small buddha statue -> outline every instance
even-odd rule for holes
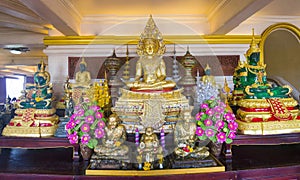
[[[79,67],[80,69],[81,70],[76,73],[75,78],[76,83],[73,84],[73,87],[83,88],[87,88],[90,87],[91,81],[91,77],[90,72],[86,70],[87,66],[87,64],[82,56],[82,62],[81,60]]]
[[[127,86],[133,90],[154,90],[173,89],[176,85],[176,83],[172,81],[166,80],[166,66],[162,57],[162,56],[165,51],[165,46],[163,41],[162,36],[155,24],[151,16],[150,17],[144,31],[141,36],[137,49],[137,53],[140,57],[136,64],[136,72],[134,82],[127,82]]]
[[[145,167],[147,164],[151,164],[152,163],[156,160],[158,159],[159,161],[159,167],[162,168],[163,168],[162,164],[163,160],[163,150],[160,144],[158,143],[160,142],[157,136],[154,132],[154,130],[152,127],[148,127],[145,129],[145,133],[141,137],[139,146],[137,150],[138,152],[137,161],[139,164],[139,169],[143,168],[142,167],[142,163],[145,162],[144,167],[145,170],[147,170],[145,168],[151,168],[148,166],[149,167]]]
[[[206,66],[204,70],[205,71],[205,75],[202,77],[202,81],[206,84],[209,83],[213,86],[215,87],[216,86],[216,82],[214,76],[211,75],[211,69],[209,65],[210,64],[206,64]]]
[[[191,158],[203,159],[209,156],[209,154],[208,147],[203,146],[203,147],[196,146],[196,142],[197,138],[195,133],[196,131],[196,125],[195,121],[192,117],[190,112],[189,111],[185,111],[182,115],[182,119],[181,120],[177,122],[174,132],[174,141],[176,145],[175,152],[174,150],[177,159],[188,158],[193,157]]]
[[[108,119],[107,124],[105,128],[105,135],[102,139],[102,143],[101,144],[96,146],[94,150],[94,158],[99,159],[99,158],[108,159],[120,159],[123,157],[128,155],[129,147],[123,143],[126,141],[126,130],[124,126],[120,124],[120,118],[115,114],[111,114]]]

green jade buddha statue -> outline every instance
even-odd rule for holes
[[[20,103],[20,107],[23,109],[31,108],[42,109],[51,109],[52,107],[51,103],[52,101],[52,94],[53,96],[52,86],[50,83],[50,76],[49,72],[45,71],[45,65],[43,61],[41,61],[37,66],[37,71],[34,75],[34,84],[28,84],[25,91],[26,93],[25,99],[22,99]]]
[[[289,86],[282,86],[272,87],[267,81],[266,71],[265,70],[266,66],[260,58],[260,50],[255,42],[254,33],[253,34],[252,42],[249,49],[246,54],[247,62],[239,62],[238,66],[235,70],[233,77],[234,86],[235,90],[244,90],[244,99],[258,99],[279,98],[288,98],[292,90]]]

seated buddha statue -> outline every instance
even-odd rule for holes
[[[253,39],[251,43],[250,47],[246,54],[247,62],[242,63],[240,62],[238,67],[236,68],[233,80],[235,85],[235,89],[239,89],[244,90],[245,95],[244,98],[249,99],[255,99],[278,98],[288,98],[292,90],[289,86],[282,86],[272,87],[267,81],[267,76],[265,70],[266,66],[260,59],[260,49],[255,42],[253,34]]]
[[[128,82],[127,85],[131,90],[156,90],[173,89],[176,85],[176,83],[172,81],[166,80],[166,66],[162,56],[165,51],[165,46],[163,41],[162,36],[155,24],[151,16],[146,26],[144,31],[141,36],[137,49],[137,53],[140,57],[136,64],[136,71],[135,78],[133,82]]]
[[[92,159],[121,159],[125,157],[125,156],[129,157],[128,156],[129,147],[123,143],[126,141],[126,130],[124,126],[120,124],[120,120],[118,116],[115,114],[111,114],[108,119],[107,124],[104,130],[105,130],[105,135],[102,139],[102,143],[98,145],[94,148],[94,153],[92,157]]]
[[[216,82],[214,76],[211,75],[211,69],[209,65],[207,63],[206,66],[204,70],[205,74],[202,78],[202,81],[205,83],[209,83],[214,86],[216,86]]]
[[[86,88],[90,87],[91,81],[91,77],[90,72],[86,70],[87,66],[87,64],[82,56],[82,61],[81,61],[79,66],[80,70],[80,71],[77,72],[75,76],[75,80],[76,82],[72,84],[72,87],[82,88]]]
[[[50,76],[49,72],[45,71],[45,67],[46,67],[43,61],[41,61],[37,66],[37,71],[34,75],[34,84],[28,84],[27,83],[25,92],[26,94],[25,98],[20,101],[20,107],[24,109],[29,108],[44,109],[48,109],[52,108],[51,101],[52,103],[52,96],[53,94],[52,85],[50,82]]]
[[[139,146],[137,149],[138,152],[137,161],[139,164],[139,169],[143,168],[142,167],[142,163],[144,162],[144,169],[147,170],[147,168],[152,168],[153,164],[150,163],[152,163],[156,160],[158,160],[159,164],[159,167],[162,168],[163,156],[163,150],[160,144],[160,142],[157,136],[154,132],[154,130],[152,127],[148,127],[145,129],[145,133],[141,137]]]
[[[177,122],[174,132],[174,141],[176,145],[175,151],[176,159],[191,158],[203,159],[209,156],[209,154],[208,147],[202,146],[204,147],[196,146],[196,142],[197,138],[195,133],[196,131],[196,123],[194,119],[192,117],[190,112],[189,111],[185,111],[182,115],[182,119],[181,120]]]

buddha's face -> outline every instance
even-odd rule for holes
[[[82,72],[86,70],[86,68],[85,64],[81,63],[80,66],[80,71]]]
[[[155,54],[158,50],[158,48],[157,41],[153,39],[145,39],[144,42],[144,50],[147,55],[151,55]]]
[[[118,121],[116,117],[109,117],[108,126],[110,129],[113,129],[117,127]]]

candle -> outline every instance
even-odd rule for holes
[[[136,146],[139,146],[139,132],[138,128],[136,128],[135,133],[135,142]]]
[[[165,135],[164,130],[162,127],[160,135],[161,137],[160,136],[161,140],[161,144],[164,150],[165,148]]]

